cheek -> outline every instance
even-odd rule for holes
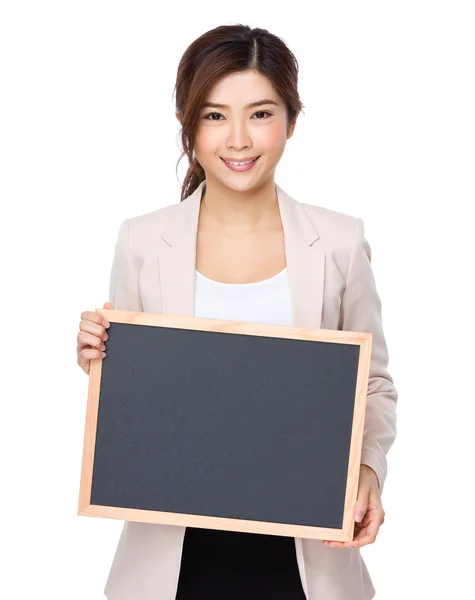
[[[218,135],[216,131],[211,128],[205,129],[199,131],[195,139],[195,144],[196,152],[199,154],[216,153],[219,148],[220,144],[220,140]]]
[[[277,151],[283,146],[285,146],[286,137],[286,133],[281,123],[274,123],[276,124],[271,124],[262,131],[262,135],[260,138],[260,145],[268,151],[269,153]]]

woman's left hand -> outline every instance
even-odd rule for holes
[[[382,506],[378,480],[375,471],[368,466],[362,464],[360,467],[357,501],[355,508],[355,535],[353,541],[346,542],[328,541],[323,542],[325,545],[338,548],[359,548],[363,546],[374,542],[379,531],[380,526],[384,523],[385,513]]]

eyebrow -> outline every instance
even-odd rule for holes
[[[259,100],[251,103],[243,108],[251,108],[264,105],[270,104],[278,106],[278,103],[273,100],[269,99],[262,99],[264,100]],[[210,102],[207,102],[202,105],[202,108],[223,108],[227,109],[231,108],[228,105]]]

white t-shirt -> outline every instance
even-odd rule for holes
[[[292,316],[290,292],[287,269],[285,269],[271,278],[252,283],[237,284],[217,282],[206,277],[196,270],[195,291],[195,317],[281,325],[292,325]]]

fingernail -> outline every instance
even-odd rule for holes
[[[110,325],[108,321],[104,320],[103,322],[103,326],[107,328]]]
[[[102,352],[102,357],[105,357],[106,355],[106,353],[104,352]]]
[[[106,348],[107,347],[103,344],[101,347],[101,351],[102,349],[104,351]]]

